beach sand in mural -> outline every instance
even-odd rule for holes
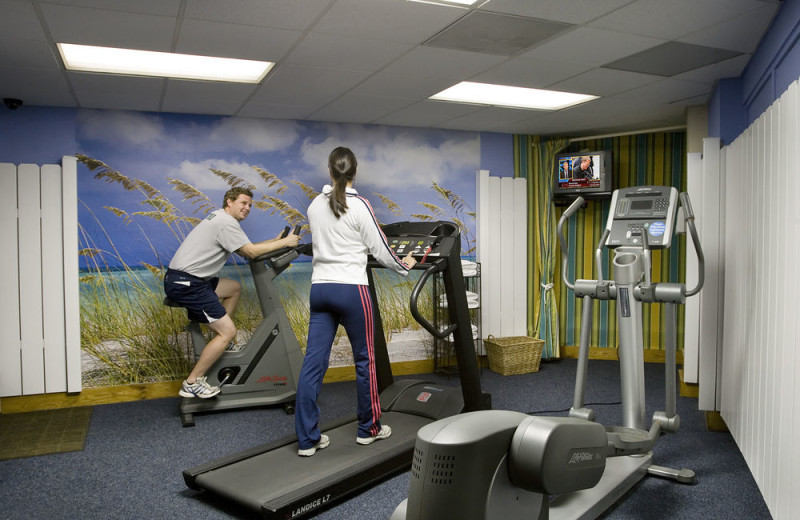
[[[409,328],[399,332],[392,333],[390,341],[387,345],[391,362],[413,361],[430,359],[432,354],[432,337],[422,329],[413,329]],[[332,348],[330,360],[330,367],[354,366],[354,362],[349,342],[344,334],[337,337]],[[93,375],[104,368],[105,362],[83,350],[82,355],[82,369],[84,385],[88,387],[92,387]],[[104,352],[108,359],[118,359],[126,356],[129,349],[123,342],[112,340],[103,342],[98,349]],[[188,356],[191,348],[189,335],[187,331],[178,335],[178,350]],[[237,343],[242,344],[247,342],[250,334],[246,331],[239,331],[237,338]]]

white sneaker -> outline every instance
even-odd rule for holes
[[[217,386],[212,386],[206,382],[206,376],[196,378],[196,382],[192,384],[188,383],[188,381],[184,380],[179,394],[180,396],[188,398],[197,397],[205,399],[213,397],[220,393],[220,388]]]
[[[298,456],[305,457],[309,457],[314,455],[318,449],[320,450],[326,448],[330,444],[330,440],[328,436],[324,434],[322,434],[319,442],[310,448],[306,449],[298,449]]]
[[[383,425],[380,431],[374,436],[365,438],[361,437],[357,437],[356,440],[357,444],[362,445],[368,445],[378,440],[386,439],[391,436],[392,430],[388,425]]]

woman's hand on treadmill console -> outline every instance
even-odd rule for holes
[[[416,264],[417,263],[416,259],[412,257],[412,252],[409,252],[402,260],[402,261],[409,269],[413,268]]]

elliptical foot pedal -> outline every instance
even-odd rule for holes
[[[654,465],[648,466],[648,474],[676,481],[677,482],[685,484],[690,484],[694,483],[695,473],[694,471],[687,468],[677,469]]]

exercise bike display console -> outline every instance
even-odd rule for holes
[[[387,349],[372,270],[382,267],[373,258],[368,261],[369,288],[373,301],[376,377],[382,409],[381,423],[392,426],[392,436],[365,447],[356,444],[357,422],[353,417],[320,428],[330,439],[330,446],[311,457],[297,457],[297,437],[291,436],[183,471],[184,479],[188,487],[209,492],[249,508],[266,518],[293,519],[313,514],[355,492],[411,467],[417,431],[428,423],[463,412],[488,409],[491,405],[490,395],[482,392],[461,269],[461,242],[458,227],[452,222],[402,222],[384,226],[383,231],[389,244],[393,243],[398,254],[399,245],[415,245],[418,262],[414,269],[423,271],[409,297],[410,312],[432,334],[453,334],[459,369],[460,387],[406,379],[394,381]],[[434,272],[440,272],[444,279],[451,325],[442,332],[421,317],[418,307],[418,295]]]
[[[652,474],[686,483],[693,481],[692,470],[678,470],[652,465],[652,450],[662,432],[676,432],[680,423],[676,408],[676,305],[699,292],[703,283],[703,255],[688,194],[679,195],[674,187],[649,186],[619,189],[613,193],[608,221],[596,250],[598,280],[568,280],[568,246],[563,230],[565,222],[583,206],[581,196],[564,211],[557,228],[562,252],[562,275],[565,285],[583,300],[580,346],[573,404],[568,417],[534,417],[511,411],[479,411],[440,420],[423,427],[418,434],[408,496],[393,513],[390,520],[437,520],[444,517],[465,520],[506,520],[512,518],[551,519],[589,519],[598,517],[645,475]],[[583,404],[592,320],[593,299],[616,300],[623,424],[619,426],[605,426],[594,422],[594,413]],[[665,410],[654,413],[649,430],[645,424],[643,345],[641,303],[659,303],[664,305],[666,402]],[[683,283],[650,283],[650,249],[669,247],[675,227],[676,210],[679,200],[698,258],[699,273],[697,286],[687,290]],[[614,277],[604,281],[600,259],[603,248],[614,249]]]

